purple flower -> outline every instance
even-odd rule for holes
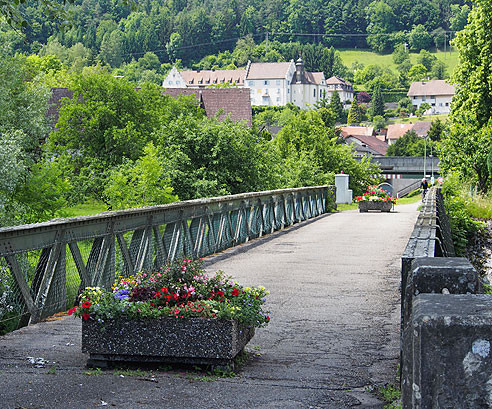
[[[129,290],[127,289],[123,289],[114,294],[114,298],[120,300],[124,299],[129,297]]]

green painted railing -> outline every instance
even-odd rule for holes
[[[56,220],[48,222],[0,229],[0,332],[3,325],[28,325],[73,305],[81,289],[87,286],[110,286],[114,281],[116,275],[131,275],[139,271],[157,268],[179,256],[203,257],[305,220],[321,215],[335,206],[335,190],[333,186],[321,186],[251,193],[173,203],[168,205],[102,213],[98,215]]]

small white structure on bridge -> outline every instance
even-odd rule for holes
[[[345,203],[347,204],[351,204],[353,199],[353,194],[352,190],[348,188],[349,186],[349,175],[344,173],[335,175],[336,197],[336,203],[339,204]]]

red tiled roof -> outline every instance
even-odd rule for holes
[[[339,84],[348,86],[352,86],[352,84],[345,80],[337,76],[333,76],[326,80],[326,85]]]
[[[360,136],[358,135],[367,136],[372,136],[374,133],[374,127],[352,126],[347,126],[345,127],[340,127],[341,132],[342,136],[346,137],[351,136]]]
[[[434,80],[430,81],[413,82],[410,86],[407,96],[411,97],[412,96],[450,96],[455,94],[455,90],[454,86],[447,83],[443,80]]]
[[[394,140],[398,139],[413,128],[414,124],[390,124],[392,125],[388,125],[387,136],[387,140]]]
[[[221,88],[217,89],[209,88],[203,89],[181,88],[168,88],[163,90],[163,94],[169,95],[173,97],[180,95],[194,95],[201,103],[208,117],[213,117],[222,109],[225,113],[219,117],[222,119],[229,114],[231,121],[246,121],[250,127],[252,124],[252,114],[250,96],[250,90],[247,88]]]
[[[282,62],[278,63],[251,63],[248,74],[247,79],[281,79],[286,78],[287,74],[292,62]]]
[[[431,127],[432,122],[428,121],[424,121],[422,122],[416,122],[413,127],[412,130],[416,132],[416,133],[419,137],[423,137],[427,136],[427,134]]]
[[[246,72],[244,69],[237,69],[235,70],[207,70],[193,71],[189,70],[185,71],[179,71],[182,77],[188,87],[204,86],[223,83],[228,83],[232,84],[234,83],[239,86],[243,86]]]
[[[379,154],[384,156],[388,148],[388,144],[385,142],[380,140],[374,136],[354,135],[350,135],[345,139],[356,139],[360,141],[361,145],[366,146],[375,153]]]

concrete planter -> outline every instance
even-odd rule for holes
[[[393,206],[393,202],[373,201],[362,201],[358,202],[359,211],[362,212],[367,212],[370,210],[372,210],[384,212],[390,212]]]
[[[160,319],[147,319],[127,320],[122,318],[114,320],[106,320],[103,324],[91,319],[82,322],[82,352],[89,353],[88,366],[105,367],[119,362],[158,363],[176,363],[210,365],[218,367],[232,366],[233,360],[241,351],[253,336],[255,331],[254,327],[247,327],[235,321],[193,318],[185,319],[166,318]]]

